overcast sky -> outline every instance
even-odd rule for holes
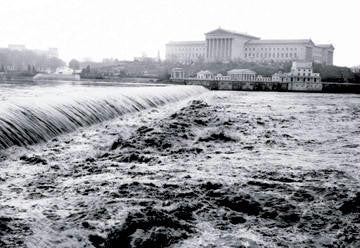
[[[360,0],[304,0],[300,1],[278,0],[120,0],[0,0],[0,47],[5,47],[9,44],[24,44],[29,48],[40,48],[55,47],[59,48],[60,57],[68,62],[71,58],[83,59],[87,57],[97,61],[106,58],[133,59],[134,56],[140,56],[145,51],[147,55],[156,56],[159,49],[162,59],[165,54],[165,44],[171,40],[204,40],[204,33],[220,27],[249,34],[266,39],[277,39],[310,38],[316,43],[331,43],[335,46],[334,57],[334,64],[349,66],[360,65]]]

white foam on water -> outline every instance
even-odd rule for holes
[[[171,86],[167,87],[143,87],[95,88],[83,90],[80,95],[78,91],[69,92],[65,95],[43,95],[31,97],[16,97],[9,99],[1,104],[0,109],[0,150],[16,145],[23,146],[35,144],[39,142],[46,141],[60,134],[74,131],[80,127],[84,127],[112,119],[121,115],[163,105],[203,93],[209,90],[199,86]]]

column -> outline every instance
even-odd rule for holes
[[[224,39],[224,45],[225,43],[224,47],[225,55],[224,55],[227,61],[228,55],[228,47],[227,38]]]
[[[222,60],[224,60],[226,58],[225,53],[225,40],[226,39],[222,38]]]
[[[215,41],[212,37],[211,42],[211,59],[214,60],[215,54]]]
[[[229,41],[229,57],[231,60],[232,56],[232,38],[230,38]]]
[[[216,58],[215,57],[215,41],[216,40],[212,39],[212,59]]]
[[[212,59],[214,60],[216,56],[216,43],[215,39],[212,39]]]
[[[219,59],[222,60],[222,38],[220,38],[219,41]]]
[[[209,58],[209,41],[210,40],[206,39],[206,60],[210,59]]]
[[[226,39],[226,56],[229,60],[230,56],[230,39]]]
[[[223,57],[226,61],[226,39],[223,39]]]
[[[225,41],[226,45],[226,57],[228,60],[229,54],[228,50],[229,52],[229,47],[228,38],[225,39],[226,43]]]
[[[214,53],[214,43],[213,39],[210,39],[210,55],[211,61],[213,59]]]
[[[221,40],[219,39],[217,39],[217,59],[219,60],[221,56]]]
[[[221,38],[221,58],[223,61],[224,57],[224,40],[225,39]]]
[[[215,61],[218,57],[218,39],[214,39],[215,45]]]
[[[221,37],[220,42],[220,57],[222,61],[223,58],[223,40]]]

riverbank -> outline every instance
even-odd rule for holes
[[[121,245],[132,247],[229,247],[347,246],[356,247],[360,245],[358,231],[360,227],[359,219],[359,150],[360,144],[358,118],[360,112],[358,95],[307,94],[297,93],[213,91],[186,101],[155,109],[149,109],[67,135],[60,136],[47,143],[25,148],[12,148],[1,154],[0,181],[0,217],[2,228],[0,232],[0,244],[4,247],[18,246],[39,247],[59,246],[64,247],[117,247]]]
[[[245,91],[267,91],[290,92],[311,92],[334,93],[347,93],[360,94],[360,84],[350,83],[333,83],[329,82],[313,83],[296,83],[274,82],[239,81],[211,80],[187,79],[182,80],[172,80],[168,82],[170,83],[190,85],[201,85],[211,90],[222,90]]]

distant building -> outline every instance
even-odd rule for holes
[[[234,69],[227,72],[227,73],[231,80],[242,81],[256,81],[256,74],[254,71],[247,69]]]
[[[313,49],[313,62],[318,63],[329,65],[333,65],[333,53],[334,49],[333,45],[329,44],[317,44],[319,45],[315,45]]]
[[[59,56],[57,48],[48,48],[48,50],[32,49],[27,49],[25,45],[19,44],[8,44],[8,49],[10,50],[23,51],[28,50],[33,52],[38,55],[44,55],[50,58],[51,57],[55,57],[57,58]]]
[[[256,80],[258,82],[271,82],[272,81],[272,77],[266,77],[261,75],[257,75]]]
[[[216,80],[221,80],[219,81],[226,80],[224,81],[231,80],[230,76],[225,76],[219,73],[213,78]]]
[[[199,71],[197,74],[196,78],[199,79],[206,79],[210,80],[214,78],[214,77],[213,73],[207,70],[202,70],[204,71]]]
[[[275,82],[280,82],[281,80],[281,79],[283,72],[281,71],[278,72],[272,75],[272,81]]]
[[[351,71],[354,73],[360,73],[360,65],[358,66],[351,67]]]
[[[179,62],[185,64],[189,64],[193,62],[196,62],[204,59],[206,50],[205,49],[205,41],[192,41],[188,42],[186,41],[183,41],[179,42],[169,42],[166,46],[166,60],[168,61],[175,62]]]
[[[185,79],[186,77],[185,78],[185,73],[184,69],[180,68],[173,68],[171,71],[171,79]]]
[[[56,48],[49,48],[48,50],[44,50],[38,49],[30,50],[33,51],[35,54],[45,56],[49,58],[54,57],[58,58],[58,49]]]
[[[60,67],[56,69],[55,74],[71,75],[74,74],[74,70],[68,67]]]
[[[277,73],[273,75],[272,79],[273,81],[282,82],[307,83],[320,83],[321,81],[320,75],[319,73],[315,73],[313,72],[312,63],[310,62],[293,62],[292,65],[291,72],[289,73]]]
[[[48,49],[47,53],[48,51],[48,56],[50,57],[54,57],[58,58],[59,57],[58,48],[48,48]]]
[[[303,61],[321,63],[329,65],[333,65],[333,60],[334,46],[330,44],[316,44],[310,39],[271,39],[263,39],[250,35],[219,28],[205,34],[205,41],[190,41],[170,42],[166,44],[166,59],[169,61],[184,63],[189,63],[203,59],[207,62],[219,62],[234,61],[238,60],[252,62],[285,62],[301,60]]]
[[[8,47],[8,49],[13,50],[22,51],[26,50],[26,49],[25,45],[19,44],[9,44]]]

